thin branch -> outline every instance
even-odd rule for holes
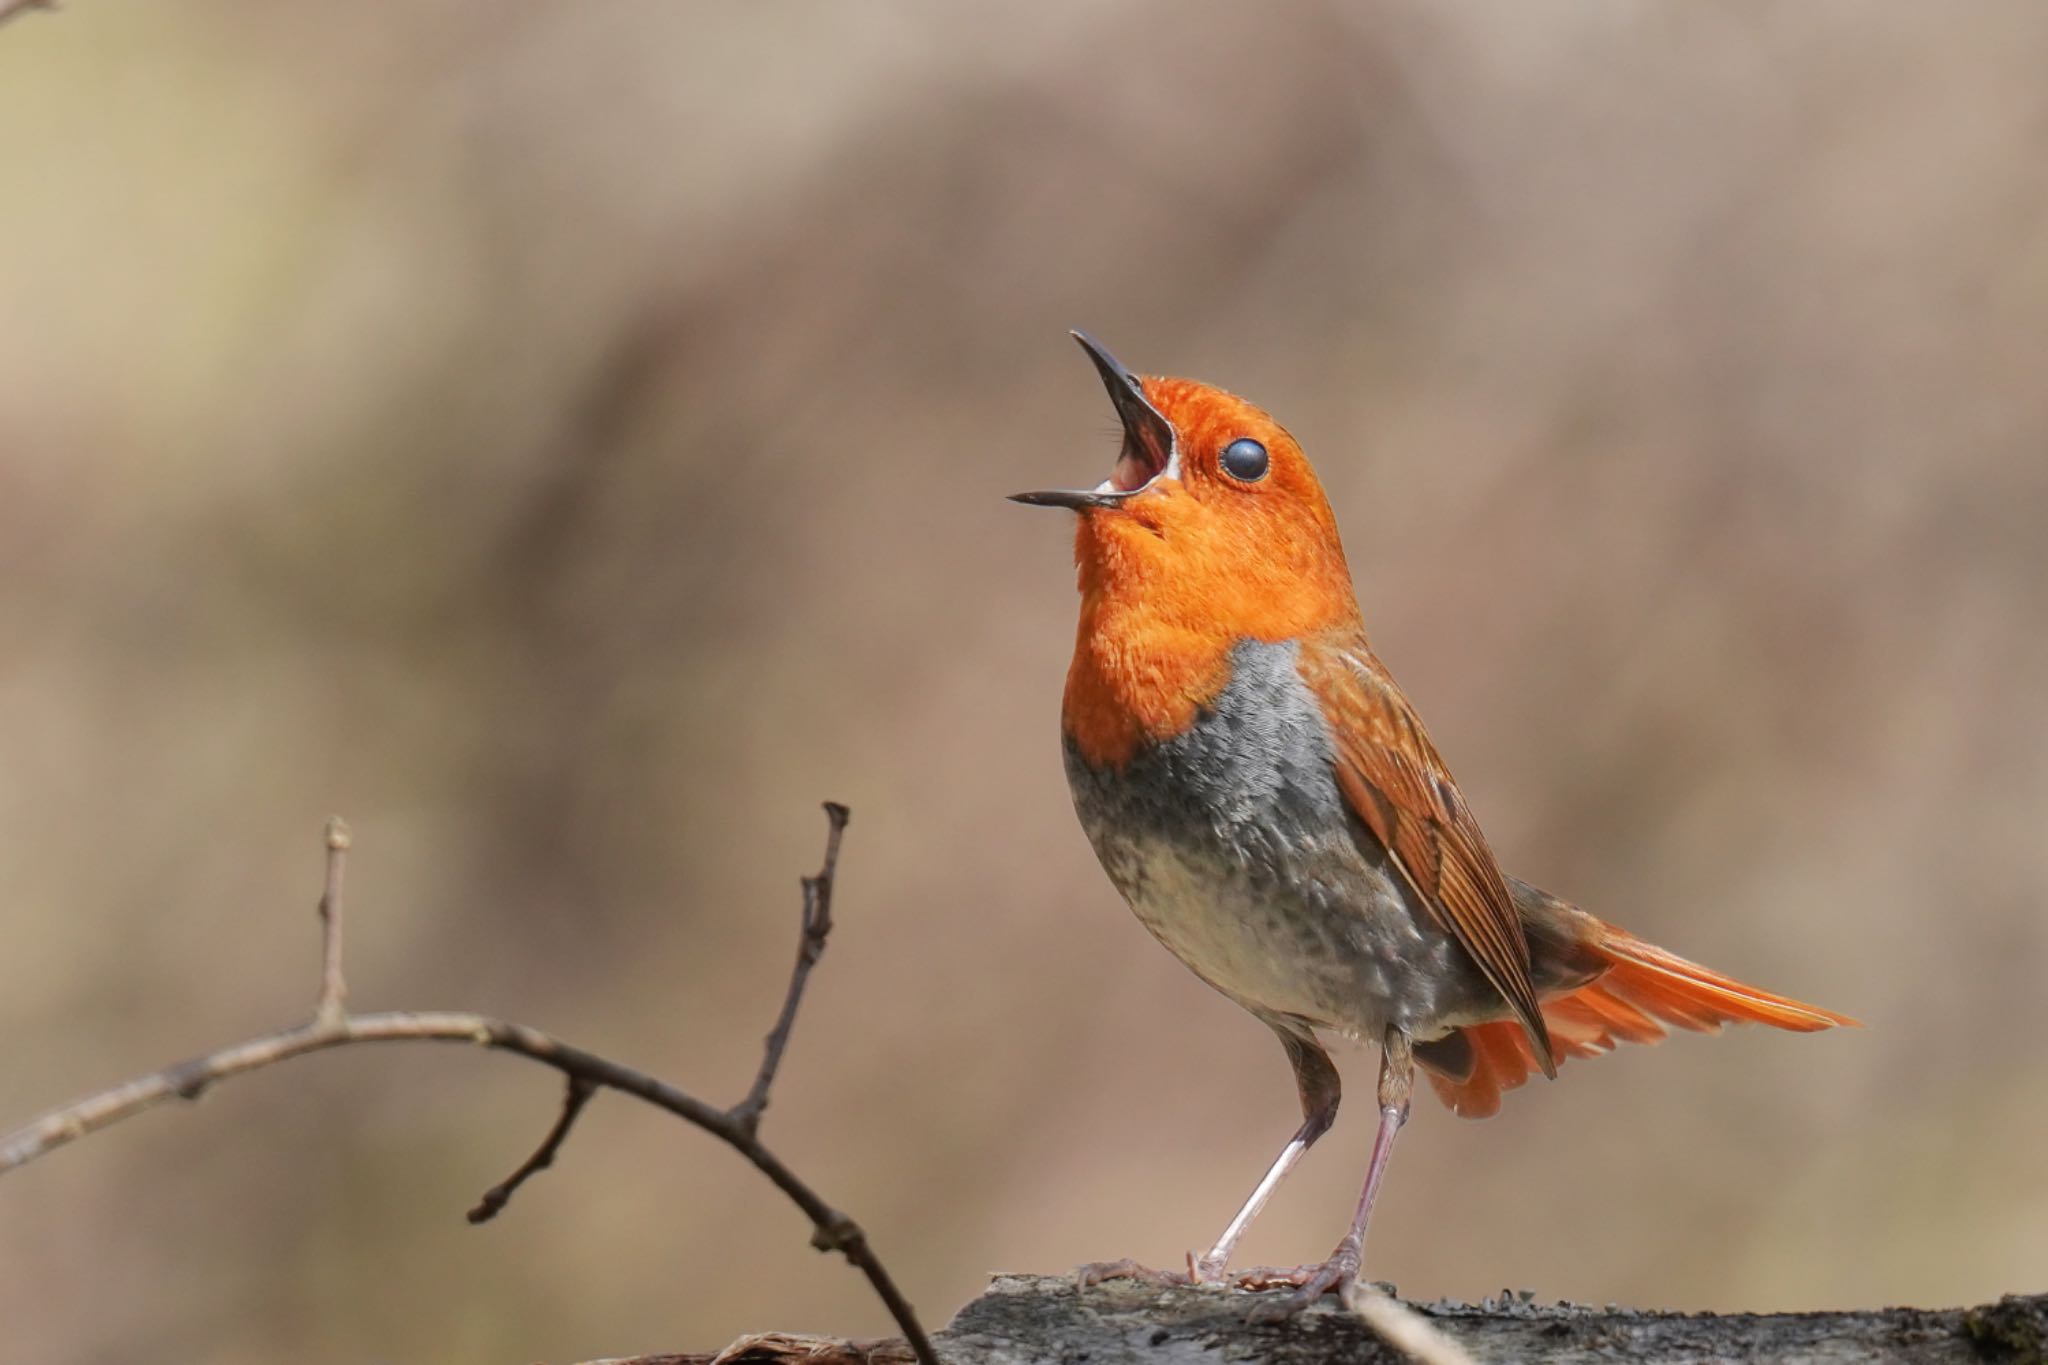
[[[832,926],[831,903],[841,839],[851,813],[842,803],[824,802],[829,824],[828,840],[820,873],[802,879],[803,901],[798,950],[786,996],[776,1024],[764,1041],[764,1054],[757,1076],[747,1096],[729,1112],[732,1118],[750,1133],[757,1132],[809,975],[821,957]]]
[[[342,889],[346,854],[351,844],[350,830],[339,816],[328,819],[325,831],[326,858],[324,887],[317,909],[322,928],[323,950],[322,980],[314,1018],[316,1024],[331,1026],[339,1024],[345,1017],[347,992],[343,968],[343,912]]]
[[[29,11],[40,10],[55,12],[59,8],[55,0],[0,0],[0,25]]]
[[[480,1224],[494,1218],[509,1202],[513,1194],[532,1176],[549,1167],[583,1109],[596,1092],[595,1084],[581,1077],[571,1076],[567,1081],[563,1103],[558,1118],[535,1151],[507,1178],[487,1191],[466,1216],[471,1225]]]
[[[1372,1284],[1355,1280],[1342,1294],[1344,1305],[1387,1343],[1420,1365],[1475,1365],[1474,1358],[1463,1346],[1406,1304]]]
[[[855,1221],[831,1205],[756,1138],[752,1124],[656,1078],[527,1026],[474,1013],[398,1011],[359,1015],[324,1009],[330,985],[340,993],[340,863],[349,842],[337,824],[329,832],[329,895],[322,899],[328,932],[323,958],[323,1007],[304,1025],[216,1050],[135,1079],[44,1114],[0,1139],[0,1176],[97,1130],[173,1099],[195,1100],[217,1082],[312,1053],[351,1045],[393,1042],[454,1042],[510,1053],[549,1067],[583,1087],[618,1090],[668,1112],[718,1138],[752,1163],[812,1221],[812,1246],[838,1252],[863,1273],[922,1365],[940,1365],[935,1350],[911,1307]],[[565,1099],[563,1115],[530,1164],[537,1169],[554,1156],[582,1104]],[[825,875],[827,899],[831,864],[847,816],[843,807],[827,806],[831,826]]]

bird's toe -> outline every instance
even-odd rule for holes
[[[1241,1272],[1234,1280],[1241,1287],[1254,1290],[1292,1288],[1296,1291],[1257,1306],[1252,1313],[1254,1321],[1269,1322],[1291,1318],[1328,1292],[1340,1293],[1358,1277],[1361,1261],[1361,1246],[1347,1237],[1326,1261],[1318,1265],[1289,1268],[1260,1267]]]
[[[1076,1268],[1075,1281],[1078,1288],[1087,1289],[1110,1280],[1129,1279],[1161,1288],[1174,1287],[1186,1287],[1197,1282],[1194,1275],[1186,1271],[1168,1271],[1148,1267],[1131,1258],[1124,1258],[1114,1261],[1086,1263]]]

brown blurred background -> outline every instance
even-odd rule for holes
[[[1066,327],[1086,326],[1140,368],[1209,378],[1270,406],[1321,462],[1374,630],[1513,869],[1691,956],[1865,1017],[1867,1031],[1807,1038],[1748,1032],[1574,1064],[1478,1125],[1420,1103],[1376,1224],[1367,1270],[1424,1297],[1499,1291],[1688,1308],[1938,1304],[2048,1286],[2048,1061],[2039,1032],[2048,950],[2048,9],[2036,4],[1329,4],[749,5],[83,0],[0,29],[0,1097],[0,1127],[89,1088],[296,1017],[312,999],[321,819],[353,821],[351,976],[360,1006],[474,1007],[537,1023],[717,1097],[738,1096],[778,1000],[827,796],[853,806],[834,939],[767,1120],[773,1142],[867,1226],[929,1320],[942,1323],[992,1272],[1205,1246],[1297,1118],[1280,1050],[1148,940],[1099,873],[1068,808],[1054,732],[1074,610],[1068,525],[1001,495],[1102,477],[1114,421]],[[0,1182],[0,1358],[509,1362],[716,1344],[752,1328],[875,1334],[887,1325],[856,1273],[809,1250],[801,1217],[723,1148],[633,1103],[601,1098],[561,1164],[482,1231],[460,1215],[546,1128],[556,1082],[523,1063],[431,1048],[311,1058],[116,1129]],[[1353,1105],[1248,1241],[1252,1261],[1319,1258],[1342,1228],[1364,1160],[1372,1058],[1350,1052]]]

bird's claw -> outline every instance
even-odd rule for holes
[[[1076,1269],[1077,1286],[1084,1289],[1112,1279],[1131,1279],[1159,1288],[1180,1288],[1224,1284],[1239,1285],[1241,1277],[1226,1275],[1226,1261],[1206,1256],[1198,1258],[1192,1250],[1186,1253],[1186,1271],[1153,1269],[1129,1257],[1110,1262],[1087,1263]]]
[[[1199,1282],[1191,1257],[1189,1271],[1168,1271],[1147,1267],[1130,1257],[1114,1261],[1086,1263],[1076,1268],[1075,1277],[1077,1288],[1084,1290],[1114,1279],[1129,1279],[1158,1288],[1188,1287]]]
[[[1223,1263],[1189,1253],[1186,1271],[1155,1269],[1130,1258],[1082,1264],[1074,1272],[1076,1287],[1084,1290],[1111,1280],[1126,1279],[1160,1289],[1223,1285],[1242,1291],[1296,1290],[1277,1302],[1264,1303],[1254,1310],[1255,1320],[1270,1321],[1290,1317],[1326,1293],[1341,1291],[1359,1275],[1360,1250],[1346,1239],[1325,1263],[1291,1267],[1257,1266],[1229,1273]]]
[[[1271,1322],[1293,1317],[1328,1292],[1341,1292],[1357,1279],[1360,1269],[1362,1247],[1347,1237],[1324,1263],[1318,1265],[1283,1268],[1260,1267],[1239,1272],[1234,1282],[1246,1289],[1268,1289],[1295,1287],[1297,1291],[1278,1300],[1258,1305],[1252,1312],[1253,1321]]]

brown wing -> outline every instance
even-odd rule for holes
[[[1515,1013],[1546,1075],[1555,1076],[1554,1053],[1531,978],[1529,947],[1503,875],[1476,822],[1408,700],[1359,636],[1304,641],[1299,662],[1300,673],[1321,703],[1335,740],[1337,781],[1349,804],[1391,854],[1409,884],[1444,928],[1453,934]]]

